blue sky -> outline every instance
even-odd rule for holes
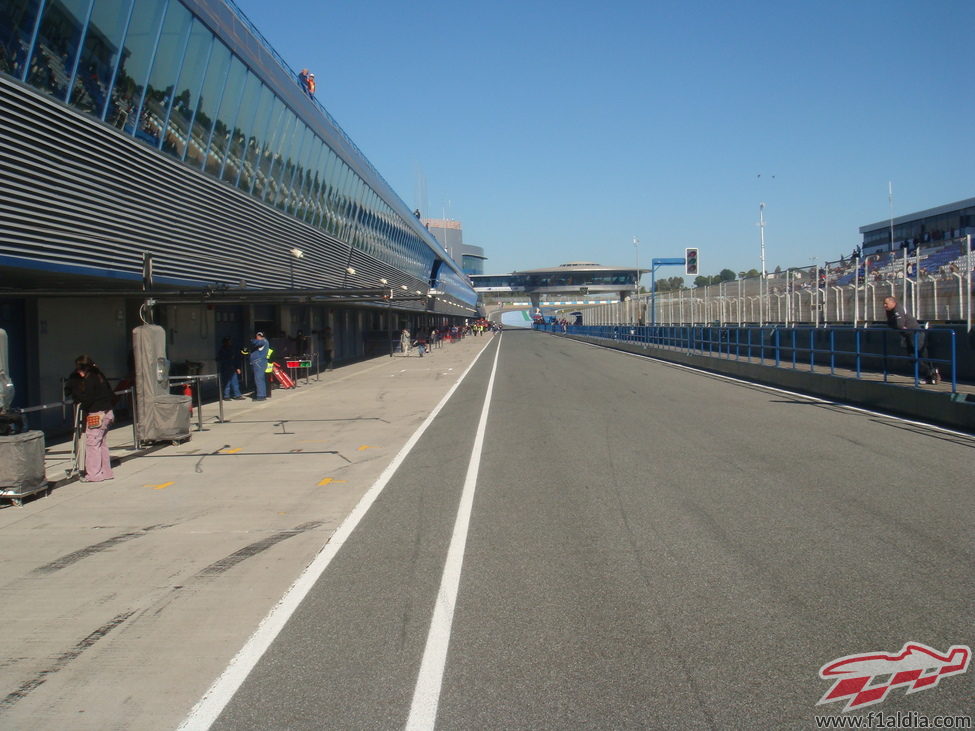
[[[466,243],[484,246],[490,274],[586,259],[607,265],[631,265],[636,260],[632,237],[640,237],[639,258],[682,256],[685,246],[699,246],[703,273],[759,268],[759,202],[766,202],[767,266],[800,266],[846,256],[859,240],[858,227],[888,218],[888,180],[893,182],[895,216],[975,196],[975,100],[970,32],[975,25],[975,4],[969,0],[834,0],[757,2],[523,0],[475,3],[416,0],[293,0],[285,5],[258,0],[236,2],[290,65],[315,71],[320,100],[410,207],[418,206],[418,179],[425,179],[428,216],[460,219]]]

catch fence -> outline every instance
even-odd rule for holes
[[[840,324],[854,327],[885,320],[883,302],[886,297],[895,297],[917,320],[962,323],[972,330],[973,270],[975,263],[970,235],[907,249],[800,267],[698,287],[644,295],[632,300],[597,306],[583,310],[583,324],[590,325],[763,325],[770,324],[823,326]]]

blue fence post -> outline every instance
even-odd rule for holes
[[[831,375],[835,375],[835,331],[831,328],[829,332],[830,348],[830,371]]]
[[[918,345],[918,331],[914,330],[912,334],[914,382],[915,387],[919,385],[919,370]]]
[[[810,372],[815,372],[815,328],[809,329],[810,368]]]
[[[855,335],[855,352],[856,374],[858,380],[861,376],[861,330],[856,328]],[[885,341],[885,347],[886,345],[886,339]],[[885,375],[885,381],[886,379],[886,373]]]
[[[950,330],[951,352],[951,361],[950,365],[952,374],[951,378],[952,394],[957,393],[957,370],[956,333],[954,330]]]
[[[887,366],[887,334],[885,331],[884,336],[884,347],[880,349],[883,351],[884,357],[884,383],[887,383],[887,376],[889,369]]]
[[[775,363],[776,367],[779,367],[781,363],[781,332],[777,327],[774,331],[775,338],[774,339],[774,354]]]
[[[797,332],[794,326],[791,331],[792,362],[793,369],[797,368]]]

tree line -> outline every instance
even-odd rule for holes
[[[761,276],[760,272],[753,268],[745,272],[736,273],[729,269],[723,269],[716,275],[699,275],[693,281],[694,286],[698,287],[718,284],[725,282]],[[685,287],[684,277],[674,276],[663,279],[655,280],[656,292],[664,292],[680,290]]]

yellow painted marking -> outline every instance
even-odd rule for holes
[[[323,486],[327,485],[331,483],[345,483],[345,480],[336,480],[335,478],[327,477],[318,483],[319,486]]]
[[[169,482],[167,482],[157,485],[144,485],[144,487],[151,487],[156,490],[164,489],[176,483],[172,481]]]
[[[234,448],[236,449],[231,449],[223,450],[222,449],[220,453],[225,454],[235,454],[241,451],[242,448]]]
[[[368,445],[362,445],[357,448],[357,451],[364,451],[371,448],[376,448],[376,447]]]

